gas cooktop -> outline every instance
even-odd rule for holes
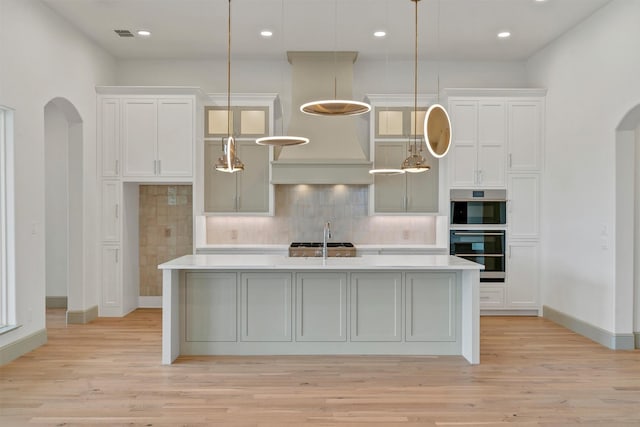
[[[294,257],[318,257],[322,256],[322,242],[294,242],[290,244],[289,251],[289,256]],[[356,248],[352,243],[346,242],[327,242],[327,256],[332,257],[352,257],[356,256]]]

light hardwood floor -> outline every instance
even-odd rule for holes
[[[640,426],[640,351],[611,351],[548,321],[540,318],[484,317],[481,323],[481,365],[471,366],[461,357],[321,356],[215,357],[182,357],[172,366],[160,365],[161,315],[160,310],[139,310],[122,319],[102,318],[88,325],[64,325],[64,310],[48,310],[48,344],[0,368],[0,425],[4,427],[30,425],[81,426],[203,426],[218,425],[241,426],[296,426],[306,424],[321,426],[451,426],[472,425],[565,426],[574,424],[608,426]]]

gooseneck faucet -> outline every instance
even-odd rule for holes
[[[331,238],[331,228],[330,222],[326,222],[324,226],[323,233],[323,243],[322,252],[323,260],[326,260],[328,251],[327,250],[327,240]]]

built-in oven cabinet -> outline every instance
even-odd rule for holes
[[[449,99],[449,109],[452,125],[452,143],[448,157],[449,181],[450,188],[504,188],[506,183],[506,157],[507,121],[505,100],[489,98],[460,98],[454,97]]]

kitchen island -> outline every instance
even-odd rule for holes
[[[364,255],[347,258],[297,258],[272,254],[268,255],[187,255],[159,265],[163,272],[163,301],[162,364],[170,364],[180,355],[362,354],[407,355],[461,355],[473,364],[479,363],[479,271],[483,266],[463,259],[446,255]]]

